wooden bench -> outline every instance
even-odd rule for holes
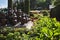
[[[40,11],[38,10],[33,10],[29,12],[32,13],[38,13],[39,15]]]

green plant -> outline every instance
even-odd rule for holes
[[[50,18],[46,16],[42,17],[38,17],[38,18],[34,23],[34,25],[31,30],[27,30],[26,28],[15,28],[9,27],[1,29],[0,30],[0,39],[5,40],[60,40],[60,22],[57,21],[56,18]]]

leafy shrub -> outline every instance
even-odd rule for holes
[[[27,30],[26,28],[15,28],[9,27],[1,29],[0,30],[0,39],[3,40],[60,40],[60,22],[56,21],[56,18],[53,18],[53,19],[45,16],[43,17],[39,17],[38,20],[37,19],[34,23],[34,25],[31,30]]]
[[[45,17],[38,19],[35,23],[34,29],[38,31],[36,32],[40,31],[38,32],[41,33],[44,35],[43,38],[44,40],[46,37],[46,40],[51,39],[50,40],[57,38],[56,39],[56,40],[60,38],[60,37],[56,38],[56,36],[56,35],[60,36],[60,31],[59,33],[60,29],[60,22],[56,21],[56,18],[52,18],[54,19],[48,17]],[[56,31],[56,32],[55,33],[55,31]],[[45,36],[45,37],[44,38],[44,36]],[[49,39],[47,39],[47,38],[48,38]],[[55,37],[55,38],[54,38],[54,37]]]

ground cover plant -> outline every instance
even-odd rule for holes
[[[28,30],[25,28],[17,28],[7,27],[0,29],[0,40],[60,40],[60,22],[57,21],[56,18],[50,18],[46,16],[41,16],[43,17],[38,17],[38,18],[34,23],[34,27],[33,25],[32,29]]]

